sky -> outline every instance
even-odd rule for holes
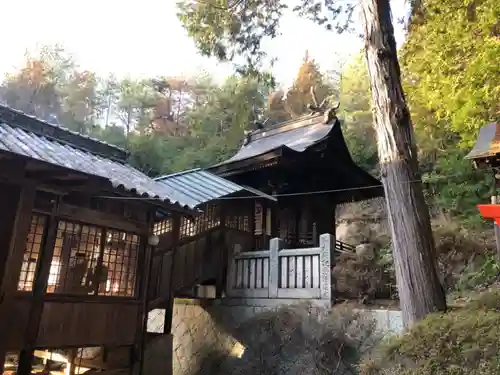
[[[232,73],[231,64],[222,64],[213,59],[201,57],[176,16],[176,0],[131,0],[127,1],[107,0],[2,0],[2,13],[11,16],[2,18],[0,29],[4,37],[0,38],[0,76],[13,71],[21,66],[26,50],[36,50],[37,46],[45,44],[60,44],[73,56],[80,67],[103,76],[113,73],[118,77],[191,76],[204,71],[209,73],[219,80]],[[282,19],[281,36],[266,44],[266,52],[279,59],[272,70],[279,83],[287,86],[291,84],[306,51],[318,62],[323,70],[337,69],[339,63],[360,51],[362,44],[361,39],[354,34],[338,35],[290,13]],[[394,18],[403,16],[406,9],[403,0],[392,0]],[[398,45],[403,41],[402,26],[395,24]]]

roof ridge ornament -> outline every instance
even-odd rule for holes
[[[311,115],[313,115],[319,113],[324,113],[326,109],[325,107],[326,101],[327,103],[327,98],[324,98],[322,102],[318,105],[318,103],[315,91],[315,87],[311,85],[310,89],[310,93],[313,101],[313,103],[309,104],[308,107],[312,112]]]
[[[253,123],[257,128],[256,130],[260,130],[264,129],[265,126],[268,121],[269,121],[270,117],[269,117],[264,120],[265,121],[254,120]]]
[[[335,106],[331,107],[324,112],[324,122],[325,124],[329,124],[333,122],[331,121],[337,121],[338,119],[336,112],[339,108],[340,106],[340,102],[337,102],[337,103]]]
[[[258,118],[259,116],[256,109],[255,105],[252,105],[252,112],[254,119],[253,123],[254,127],[254,129],[246,130],[244,131],[244,135],[243,146],[244,146],[248,145],[251,141],[251,140],[253,133],[257,132],[264,129],[266,125],[270,118],[271,117],[267,117],[264,121],[260,121]]]
[[[318,105],[317,98],[315,92],[315,87],[311,85],[310,91],[313,103],[308,105],[308,108],[312,111],[310,115],[323,114],[324,116],[324,123],[327,124],[331,123],[335,119],[337,118],[336,113],[340,106],[340,101],[335,106],[328,108],[327,105],[328,97],[324,98],[322,102]]]
[[[243,146],[244,146],[248,145],[251,141],[252,135],[252,131],[250,130],[245,130],[244,133]]]

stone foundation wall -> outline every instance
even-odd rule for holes
[[[214,369],[219,368],[224,361],[239,358],[244,350],[245,337],[240,337],[243,333],[237,328],[243,323],[264,312],[277,309],[281,304],[290,304],[300,302],[296,300],[270,300],[266,299],[242,300],[233,299],[209,300],[176,299],[174,306],[172,322],[172,351],[173,375],[193,375],[204,374],[209,375],[215,373]],[[379,330],[386,331],[398,332],[402,331],[401,311],[374,310],[370,313],[376,319]],[[150,318],[148,322],[148,332],[163,332],[164,311],[156,310],[150,313]],[[167,358],[167,353],[162,354],[156,349],[154,355]],[[168,350],[168,344],[160,350]]]

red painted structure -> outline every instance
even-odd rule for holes
[[[489,219],[493,219],[496,223],[496,224],[500,226],[500,204],[482,204],[477,206],[480,212],[483,217]]]

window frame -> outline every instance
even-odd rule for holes
[[[23,255],[23,261],[20,266],[18,275],[17,292],[22,295],[33,295],[34,290],[34,286],[40,275],[40,262],[45,252],[50,252],[50,263],[54,262],[54,251],[56,246],[57,234],[61,221],[75,225],[93,227],[100,231],[99,242],[99,252],[96,264],[101,265],[104,257],[103,251],[105,247],[105,237],[108,232],[112,231],[120,233],[124,233],[128,236],[136,236],[137,240],[135,244],[137,248],[133,270],[134,279],[133,284],[133,292],[131,295],[99,294],[99,284],[93,289],[91,294],[86,294],[72,293],[67,291],[53,292],[48,292],[50,272],[47,275],[45,282],[44,295],[50,299],[64,298],[65,297],[83,299],[103,299],[136,300],[140,299],[143,292],[141,286],[143,275],[143,268],[147,243],[145,236],[139,233],[109,226],[105,226],[86,221],[82,221],[75,218],[69,218],[63,215],[51,214],[44,210],[34,209],[31,213],[32,221],[34,216],[43,217],[45,221],[40,248],[36,262],[34,275],[31,290],[23,290],[19,288],[22,269],[25,262],[24,259],[26,252],[25,248]],[[53,230],[56,234],[50,242],[48,233]],[[25,240],[28,244],[28,237],[31,233],[31,229]]]

